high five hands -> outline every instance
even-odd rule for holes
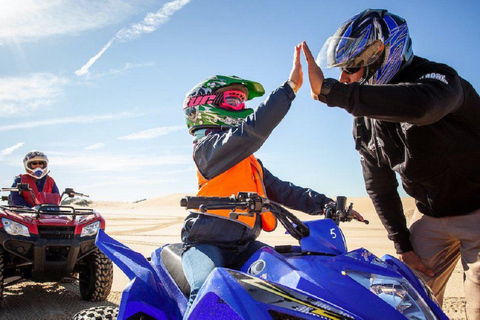
[[[305,41],[295,47],[294,65],[289,80],[293,81],[296,84],[300,84],[304,81],[301,78],[303,74],[299,56],[300,54],[300,50],[303,50],[308,67],[308,73],[311,89],[311,95],[313,99],[317,100],[321,90],[324,78],[324,75],[321,69],[317,64],[306,42]],[[413,250],[399,255],[399,259],[414,269],[423,273],[429,276],[433,276],[434,272],[423,263],[419,257]],[[363,221],[363,217],[357,212],[353,211],[358,220]]]
[[[298,91],[303,83],[303,72],[300,60],[300,51],[303,50],[307,63],[308,69],[308,73],[311,89],[311,95],[313,99],[318,100],[318,96],[321,90],[322,85],[324,78],[323,73],[321,69],[316,63],[314,58],[308,46],[305,41],[295,47],[293,62],[293,66],[290,75],[289,80],[295,84],[294,92]]]

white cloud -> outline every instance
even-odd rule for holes
[[[88,146],[83,149],[87,150],[95,150],[103,148],[105,145],[105,143],[95,143],[97,144],[93,144]]]
[[[0,78],[0,116],[5,116],[23,113],[24,114],[29,114],[32,110],[50,105],[63,93],[64,87],[69,81],[65,78],[48,73],[37,73],[26,77],[6,77]]]
[[[120,40],[126,41],[133,40],[138,38],[144,34],[150,33],[156,31],[159,27],[167,22],[172,15],[181,9],[191,1],[189,0],[175,0],[165,4],[161,9],[154,13],[150,13],[146,16],[142,22],[132,24],[127,28],[120,30],[115,37]]]
[[[0,160],[3,160],[4,157],[10,155],[16,150],[23,146],[24,144],[24,142],[20,142],[10,147],[4,149],[0,151]]]
[[[140,116],[138,114],[134,114],[127,112],[122,112],[124,113],[112,114],[99,115],[85,116],[78,116],[66,118],[51,119],[47,120],[39,121],[26,122],[9,125],[0,126],[0,132],[7,131],[45,126],[57,125],[61,124],[74,123],[80,124],[100,122],[105,121],[118,120]]]
[[[137,68],[145,68],[152,67],[156,64],[153,62],[148,62],[146,63],[126,63],[122,68],[114,69],[110,69],[106,72],[102,73],[97,73],[93,74],[87,73],[87,78],[90,79],[96,79],[101,78],[107,76],[114,76],[119,75],[129,70]]]
[[[88,30],[95,29],[122,21],[141,10],[145,5],[147,1],[117,0],[102,1],[88,0],[79,1],[71,0],[15,0],[13,1],[3,2],[0,12],[0,43],[20,42],[36,40],[54,35],[74,34]]]
[[[135,171],[140,171],[145,168],[149,169],[161,166],[166,166],[186,164],[192,164],[191,156],[183,155],[141,156],[143,155],[127,154],[123,155],[118,153],[114,154],[98,154],[94,156],[88,155],[80,155],[76,152],[75,155],[57,153],[49,156],[50,162],[56,166],[65,166],[69,168],[74,168],[78,172],[84,171],[101,172],[116,172]]]
[[[154,13],[148,13],[142,22],[132,24],[128,27],[121,29],[103,48],[84,65],[74,73],[78,76],[87,75],[91,66],[97,61],[112,44],[115,40],[126,41],[137,39],[144,34],[154,32],[162,25],[167,22],[171,15],[172,15],[191,1],[189,0],[173,0],[163,5],[161,9]]]
[[[183,126],[172,126],[168,127],[162,127],[154,128],[142,131],[118,138],[120,140],[141,140],[152,139],[162,135],[165,135],[175,131],[182,130],[186,127]]]

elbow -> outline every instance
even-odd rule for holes
[[[440,120],[445,114],[441,111],[444,109],[440,106],[431,105],[426,107],[424,103],[424,106],[418,105],[417,109],[416,107],[411,115],[411,120],[407,122],[417,126],[423,126],[432,124]]]
[[[432,124],[440,120],[448,114],[458,109],[463,103],[463,96],[459,94],[455,94],[452,90],[446,90],[438,91],[431,90],[422,96],[418,96],[414,101],[410,101],[410,109],[412,113],[412,121],[407,121],[415,125],[422,126]],[[462,91],[458,90],[456,91],[460,92]]]
[[[424,126],[432,124],[440,120],[443,116],[439,116],[430,114],[425,114],[421,116],[417,118],[416,118],[412,121],[409,122],[412,124],[418,126]]]
[[[412,121],[408,121],[412,124],[418,126],[422,126],[429,125],[437,121],[438,121],[438,119],[430,116],[428,114],[424,114],[413,118]]]

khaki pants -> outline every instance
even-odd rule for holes
[[[464,271],[464,285],[466,300],[466,314],[468,320],[480,320],[480,209],[467,215],[437,218],[424,215],[416,210],[410,223],[411,240],[415,253],[419,255],[425,265],[434,271],[435,277],[426,276],[422,272],[417,272],[431,288],[440,304],[442,304],[446,285],[460,257]]]

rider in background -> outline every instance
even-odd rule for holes
[[[293,209],[299,210],[313,215],[322,214],[325,206],[331,199],[310,189],[298,187],[289,182],[280,180],[267,170],[253,154],[258,150],[287,113],[298,89],[303,85],[303,74],[299,58],[300,46],[295,47],[294,63],[288,80],[272,93],[268,97],[256,110],[245,108],[245,101],[264,95],[264,87],[259,83],[239,78],[235,76],[214,76],[204,80],[195,86],[186,96],[183,109],[189,131],[194,136],[193,145],[193,158],[197,168],[198,184],[198,196],[207,196],[228,197],[239,192],[254,192]],[[254,240],[258,237],[262,229],[266,231],[273,231],[276,226],[276,219],[270,211],[252,217],[241,216],[237,219],[230,219],[229,214],[230,210],[214,210],[203,213],[191,212],[185,220],[181,235],[184,248],[182,263],[186,277],[191,287],[190,297],[184,318],[188,317],[189,311],[199,290],[212,270],[217,267],[232,267],[242,252],[252,252],[251,248],[257,244]]]
[[[417,271],[432,289],[441,305],[446,285],[460,257],[464,271],[467,316],[469,320],[480,318],[480,97],[470,83],[462,78],[450,67],[414,55],[406,21],[402,18],[387,11],[368,9],[351,18],[338,29],[334,36],[328,39],[320,54],[320,64],[325,61],[327,67],[341,67],[340,81],[325,79],[322,71],[315,61],[307,45],[303,45],[308,65],[312,97],[332,107],[340,107],[354,116],[354,137],[360,156],[367,191],[401,259]],[[396,172],[401,177],[404,190],[416,200],[416,210],[408,228],[397,187]]]
[[[33,198],[30,191],[24,191],[20,192],[12,191],[10,195],[10,204],[14,206],[23,206],[32,207],[38,204],[35,200],[40,192],[59,194],[59,190],[53,178],[48,175],[48,157],[43,152],[37,151],[32,151],[27,153],[23,160],[24,167],[26,171],[26,174],[21,174],[15,177],[12,187],[16,187],[20,183],[27,183],[32,191],[35,198]]]

